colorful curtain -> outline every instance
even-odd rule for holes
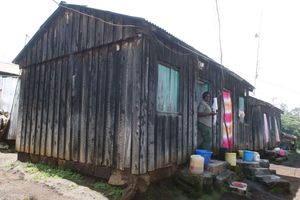
[[[269,141],[269,134],[270,136],[269,130],[268,121],[266,113],[263,114],[264,120],[264,130],[265,142],[268,143]]]
[[[223,148],[232,149],[233,141],[233,129],[232,110],[232,106],[231,95],[229,91],[223,91],[224,108],[224,112],[223,131],[223,142],[222,146]]]

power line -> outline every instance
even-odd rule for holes
[[[222,65],[222,56],[223,58],[222,48],[221,33],[221,26],[220,17],[218,5],[218,0],[215,0],[216,5],[216,9],[218,21],[218,25],[219,39],[220,56],[220,62]]]

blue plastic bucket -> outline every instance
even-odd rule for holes
[[[196,149],[195,153],[196,155],[200,155],[200,156],[204,157],[204,164],[207,165],[208,165],[209,162],[211,158],[213,152],[205,150],[206,149]]]
[[[243,160],[246,161],[253,161],[254,157],[254,152],[252,151],[244,150],[243,153]]]

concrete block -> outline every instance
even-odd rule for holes
[[[290,183],[286,180],[278,176],[274,175],[257,175],[256,178],[257,182],[258,181],[267,187],[268,190],[275,193],[289,193],[290,191]]]
[[[205,170],[214,174],[215,175],[217,175],[225,171],[226,171],[228,164],[226,161],[212,160],[211,160],[209,164],[205,167]]]
[[[260,167],[265,168],[269,168],[270,166],[269,160],[267,159],[260,159],[259,163]]]

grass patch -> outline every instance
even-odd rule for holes
[[[83,176],[70,170],[61,168],[54,168],[47,166],[49,165],[39,163],[33,164],[35,163],[28,163],[25,169],[27,173],[28,173],[32,174],[34,179],[41,180],[43,180],[49,178],[63,178],[88,187],[93,190],[100,192],[109,198],[115,200],[121,197],[123,190],[122,188],[113,186],[110,185],[105,182],[94,182],[94,178],[93,180],[84,178]],[[75,188],[76,184],[72,185],[70,185],[70,189]]]
[[[26,172],[31,173],[29,174],[34,174],[34,178],[37,179],[57,178],[62,178],[66,179],[79,183],[84,179],[80,174],[72,172],[71,170],[59,168],[52,168],[47,165],[39,163],[35,164],[31,163],[28,163],[26,167]]]
[[[109,197],[113,199],[117,199],[122,196],[123,189],[119,187],[112,186],[104,182],[94,182],[96,183],[92,184],[93,189],[98,190],[96,191],[101,191],[104,195]]]

